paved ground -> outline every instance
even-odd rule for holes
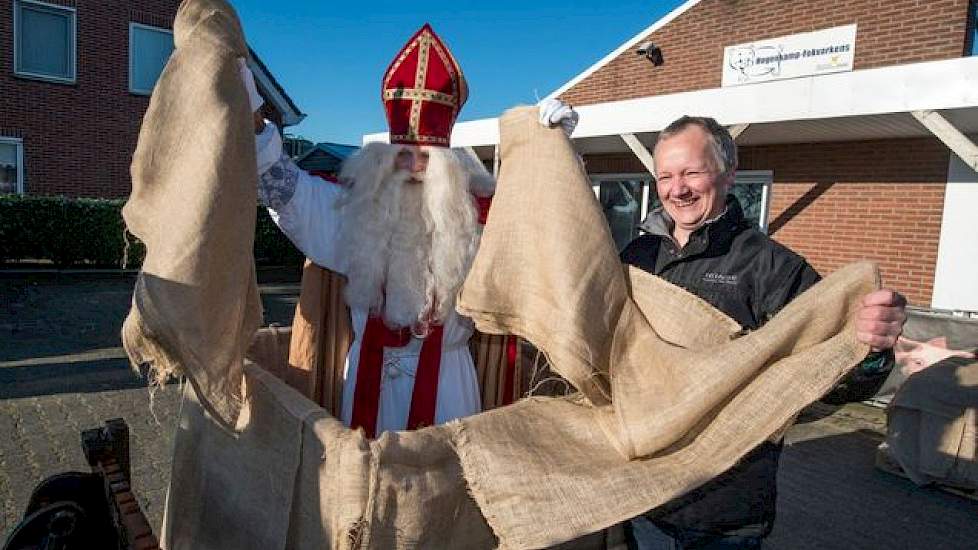
[[[179,388],[175,384],[155,392],[152,399],[142,379],[130,371],[118,334],[131,303],[132,278],[89,279],[66,277],[32,280],[3,278],[0,272],[0,471],[0,540],[4,540],[21,518],[33,487],[45,477],[70,470],[89,471],[80,447],[80,432],[111,418],[123,417],[130,427],[133,488],[155,530],[161,523],[173,441],[172,430],[179,406]],[[266,283],[261,285],[266,321],[290,325],[299,286],[293,283]]]
[[[838,409],[822,405],[815,406],[789,431],[779,473],[778,520],[764,547],[788,550],[846,549],[978,549],[978,503],[931,488],[920,488],[904,479],[874,469],[874,454],[885,433],[885,420],[881,410],[858,404]]]
[[[30,281],[5,277],[0,271],[0,537],[5,538],[21,516],[31,490],[43,477],[68,470],[87,470],[79,442],[79,432],[114,417],[124,417],[131,427],[133,487],[154,529],[159,529],[169,472],[173,421],[177,414],[179,389],[172,385],[156,393],[152,401],[141,379],[132,374],[121,351],[118,334],[131,296],[131,280],[117,277],[102,280],[59,278]],[[940,491],[915,487],[907,481],[873,470],[873,456],[884,426],[881,411],[857,404],[843,408],[814,407],[790,433],[781,468],[778,523],[766,547],[786,550],[827,549],[978,548],[978,504]],[[290,323],[298,287],[293,284],[262,284],[267,322]]]

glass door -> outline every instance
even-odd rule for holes
[[[654,190],[650,190],[651,179],[650,175],[632,174],[617,175],[592,175],[592,186],[609,226],[617,248],[620,252],[632,239],[638,236],[638,226],[649,211],[649,197],[655,195]]]

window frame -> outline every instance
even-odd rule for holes
[[[970,7],[969,19],[970,19],[969,23],[971,28],[971,33],[970,37],[971,41],[969,55],[972,56],[978,56],[978,3],[972,3]]]
[[[764,234],[768,232],[771,193],[773,181],[773,170],[736,170],[734,185],[741,184],[757,184],[762,186],[760,219],[758,227]],[[588,174],[595,196],[599,198],[599,189],[601,181],[610,180],[641,180],[649,182],[642,186],[641,209],[641,219],[644,220],[648,216],[651,194],[655,185],[655,178],[649,173],[635,172],[637,173],[598,173]]]
[[[734,185],[741,184],[757,184],[762,186],[759,226],[760,231],[766,234],[768,233],[770,202],[771,191],[773,182],[773,170],[736,170]]]
[[[72,84],[77,83],[77,11],[75,7],[64,6],[36,0],[13,0],[13,71],[16,76],[34,80],[38,80],[55,83]],[[30,5],[43,11],[56,12],[62,12],[69,17],[71,31],[70,42],[69,77],[55,76],[19,70],[20,55],[19,38],[22,31],[21,10],[22,5]]]
[[[643,183],[641,190],[640,216],[642,221],[646,218],[649,212],[648,208],[651,190],[655,183],[655,179],[653,175],[647,172],[633,172],[629,173],[588,173],[591,185],[596,197],[600,199],[600,183],[603,181],[623,181],[627,180],[636,181],[641,180]]]
[[[153,87],[147,90],[143,89],[137,89],[134,85],[133,79],[135,66],[134,45],[135,45],[134,36],[137,29],[166,33],[173,37],[173,31],[174,30],[131,21],[129,22],[128,67],[128,91],[132,94],[142,96],[151,96],[155,86],[155,81]]]
[[[589,173],[588,175],[593,192],[595,196],[596,200],[600,201],[601,193],[601,184],[604,182],[636,181],[641,183],[638,197],[634,197],[639,201],[639,214],[637,222],[633,227],[632,239],[641,234],[634,231],[648,216],[649,210],[650,193],[655,193],[651,190],[655,184],[655,180],[651,173],[645,172],[630,172],[628,173]],[[614,230],[609,223],[609,229]]]
[[[24,175],[24,154],[23,139],[19,138],[4,136],[0,136],[0,144],[7,145],[14,145],[16,149],[17,177],[16,188],[14,192],[19,195],[23,195],[25,186]]]

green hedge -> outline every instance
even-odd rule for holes
[[[84,199],[7,195],[0,195],[0,262],[28,260],[49,260],[59,267],[121,267],[128,239],[129,245],[127,268],[138,268],[145,254],[145,248],[136,238],[125,232],[121,214],[124,200]],[[259,207],[255,239],[255,255],[258,265],[299,265],[303,257],[273,223],[264,207]]]

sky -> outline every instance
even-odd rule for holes
[[[497,116],[510,106],[537,102],[679,5],[681,0],[596,2],[541,0],[526,2],[499,0],[490,3],[355,1],[304,0],[272,3],[267,0],[232,0],[243,23],[249,43],[307,118],[287,131],[319,143],[325,141],[359,145],[363,134],[387,131],[380,95],[380,80],[391,60],[416,30],[427,21],[454,53],[469,84],[470,96],[458,120],[463,121]]]

